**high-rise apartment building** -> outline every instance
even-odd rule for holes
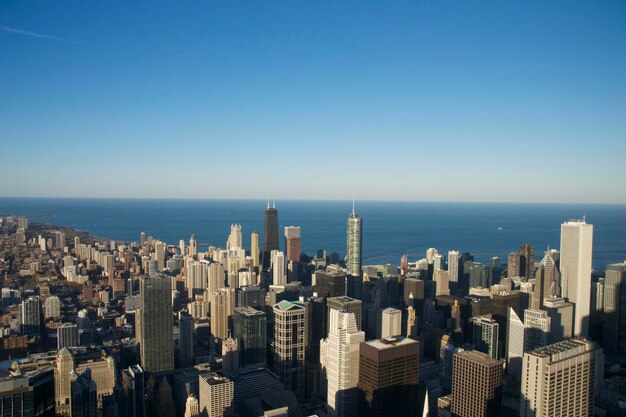
[[[601,377],[603,362],[602,350],[593,342],[585,340],[570,339],[529,352],[524,355],[521,390],[520,417],[563,417],[567,416],[590,417],[594,416],[594,402],[596,382]]]
[[[365,339],[365,333],[357,329],[354,314],[331,309],[330,316],[329,332],[326,341],[328,345],[327,382],[327,403],[330,416],[344,417],[357,416],[358,406],[359,358],[359,346]]]
[[[573,220],[561,224],[560,269],[562,277],[562,295],[574,304],[574,336],[587,336],[590,317],[590,305],[592,258],[593,232],[593,225],[587,224],[585,220]]]
[[[228,328],[228,320],[233,314],[235,303],[235,288],[221,288],[209,293],[209,294],[211,329],[211,334],[216,338],[224,340],[229,337]]]
[[[300,227],[293,226],[289,226],[284,228],[285,240],[285,247],[286,257],[287,261],[294,261],[299,262],[301,253],[301,231]]]
[[[362,219],[356,214],[353,203],[353,209],[347,220],[347,247],[346,266],[350,275],[355,276],[361,276],[362,260]]]
[[[452,396],[451,414],[455,417],[501,417],[502,380],[503,376],[503,363],[484,353],[466,350],[455,354],[453,359]]]
[[[172,301],[171,294],[172,290],[171,279],[165,275],[156,277],[144,277],[140,279],[140,305],[136,317],[137,338],[139,343],[141,365],[144,371],[153,373],[174,370]]]
[[[520,269],[520,265],[521,261],[519,252],[510,252],[508,256],[507,271],[507,278],[519,277],[521,272]]]
[[[24,300],[23,300],[20,306],[20,334],[28,336],[40,336],[41,332],[41,313],[40,300],[38,296],[31,296]]]
[[[385,417],[389,416],[400,417],[413,417],[418,407],[419,357],[419,343],[411,338],[396,338],[378,339],[364,342],[360,345],[359,380],[358,386],[359,393],[358,417]]]
[[[49,296],[46,300],[44,304],[45,309],[45,313],[44,317],[47,319],[50,318],[57,318],[61,316],[61,304],[60,299],[56,296]]]
[[[527,244],[521,245],[519,250],[520,258],[520,274],[528,280],[534,278],[535,272],[534,260],[535,258],[535,249],[533,245]]]
[[[251,244],[250,255],[252,259],[252,267],[259,267],[260,265],[260,257],[259,236],[255,229],[251,234]]]
[[[305,394],[304,388],[305,376],[305,369],[304,364],[306,343],[306,311],[305,307],[302,303],[283,300],[273,306],[274,320],[274,336],[273,369],[286,389],[292,390],[298,398],[304,398]]]
[[[448,269],[450,282],[455,282],[456,284],[459,280],[459,255],[460,255],[459,251],[453,251],[448,251]]]
[[[399,336],[402,334],[402,312],[397,309],[389,307],[381,311],[380,338],[386,338],[390,337]]]
[[[276,250],[272,252],[271,257],[272,273],[273,281],[273,285],[282,286],[287,284],[286,265],[284,252]]]
[[[77,324],[69,322],[66,322],[57,328],[57,351],[65,347],[72,347],[79,346],[79,336]]]
[[[238,248],[242,248],[242,228],[240,224],[231,224],[231,229],[229,237],[227,241],[227,249]]]

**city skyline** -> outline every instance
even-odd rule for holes
[[[321,3],[314,6],[244,3],[236,5],[194,4],[187,7],[112,3],[104,5],[68,2],[64,8],[20,3],[4,4],[0,28],[0,45],[9,64],[0,68],[6,100],[0,105],[0,135],[11,156],[0,169],[0,196],[142,197],[310,198],[310,185],[315,184],[319,199],[339,199],[353,193],[364,200],[626,203],[626,174],[619,158],[623,151],[626,56],[626,6],[620,3],[600,4],[573,2],[506,4],[491,1],[474,4],[407,3],[393,6]],[[147,175],[133,177],[133,186],[123,187],[128,181],[127,167],[158,166]],[[47,160],[72,161],[49,176],[41,175]],[[93,170],[95,156],[106,162],[106,168]],[[316,169],[320,164],[336,167],[332,170]],[[282,162],[262,166],[268,159]]]

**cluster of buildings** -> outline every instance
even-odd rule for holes
[[[353,207],[346,224],[346,259],[332,264],[323,250],[311,257],[301,253],[301,227],[289,226],[280,231],[276,206],[267,204],[262,240],[255,230],[244,243],[242,226],[233,223],[224,248],[198,243],[195,236],[172,245],[141,233],[138,243],[93,240],[58,230],[30,230],[27,219],[5,217],[0,224],[0,270],[3,274],[0,382],[0,416],[153,416],[173,417],[270,416],[458,416],[617,416],[625,413],[626,369],[622,367],[626,343],[626,263],[609,265],[603,275],[592,271],[593,226],[582,219],[561,224],[561,245],[538,256],[533,245],[523,244],[505,259],[491,258],[488,265],[476,262],[472,253],[450,250],[446,255],[430,247],[423,258],[412,262],[404,255],[398,265],[362,265],[363,223]],[[40,266],[30,268],[33,258]]]

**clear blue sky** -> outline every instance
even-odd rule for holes
[[[0,10],[0,196],[264,198],[350,199],[353,193],[359,199],[495,201],[626,202],[626,3],[622,1],[311,1],[273,1],[92,2],[82,1],[3,1]]]

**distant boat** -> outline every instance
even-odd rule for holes
[[[497,230],[502,230],[502,227],[498,227]]]

